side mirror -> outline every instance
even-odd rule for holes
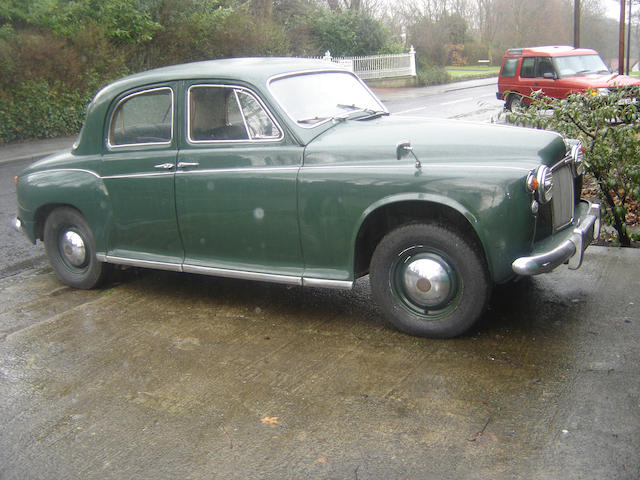
[[[551,72],[546,72],[543,74],[543,78],[548,79],[556,79],[556,77],[555,73]]]
[[[410,141],[402,141],[397,144],[396,149],[396,156],[397,160],[399,160],[411,154],[413,150]]]

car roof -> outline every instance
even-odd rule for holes
[[[78,153],[89,153],[99,151],[102,143],[102,129],[107,110],[112,101],[124,92],[149,85],[183,80],[214,79],[223,81],[228,80],[255,86],[258,90],[264,90],[269,79],[277,76],[291,74],[298,72],[347,70],[338,64],[324,60],[280,57],[248,57],[240,58],[212,60],[162,67],[130,75],[111,83],[99,91],[89,105],[84,125],[74,149]]]
[[[240,79],[249,83],[258,84],[264,84],[270,77],[306,70],[319,70],[340,69],[337,64],[323,60],[279,57],[256,57],[252,58],[235,58],[203,61],[162,67],[127,76],[109,85],[105,90],[126,90],[129,84],[133,87],[140,85],[177,80],[184,80],[206,78],[231,79]]]
[[[595,50],[583,48],[577,48],[570,46],[541,46],[539,47],[534,47],[512,48],[508,49],[505,56],[559,56],[582,55],[589,55],[598,54]]]

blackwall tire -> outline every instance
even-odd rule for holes
[[[485,309],[491,293],[491,284],[484,259],[471,242],[455,231],[438,224],[424,223],[402,226],[392,231],[384,237],[375,250],[370,267],[370,282],[374,298],[392,325],[404,332],[418,336],[448,338],[460,335],[469,329],[479,318]]]
[[[52,211],[47,218],[44,227],[44,235],[45,249],[51,265],[59,279],[64,283],[75,288],[84,289],[90,289],[99,286],[106,278],[108,271],[108,265],[98,261],[96,257],[94,237],[84,217],[75,209],[68,207],[61,207]]]
[[[514,93],[515,94],[510,94],[507,100],[506,106],[507,110],[512,112],[517,113],[521,112],[525,110],[527,106],[522,96]]]

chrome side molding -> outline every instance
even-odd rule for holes
[[[135,267],[146,268],[169,271],[189,273],[245,280],[259,281],[297,286],[302,286],[338,289],[352,289],[354,282],[349,281],[315,278],[306,278],[301,276],[272,274],[267,273],[202,266],[186,264],[154,261],[128,258],[129,257],[112,256],[102,253],[96,253],[96,259],[102,262]]]

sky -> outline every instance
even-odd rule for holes
[[[603,0],[602,3],[605,7],[607,16],[614,19],[619,20],[620,16],[620,0]],[[625,15],[625,19],[628,20],[626,17],[628,14],[629,2],[630,0],[626,0]],[[636,12],[639,7],[636,5],[633,6],[633,12]]]

